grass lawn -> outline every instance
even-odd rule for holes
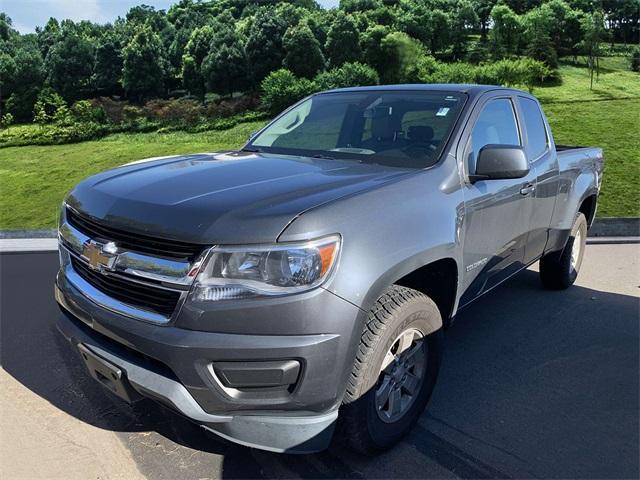
[[[100,140],[65,145],[13,147],[0,149],[0,230],[55,228],[60,204],[66,193],[78,182],[89,175],[132,161],[151,157],[186,153],[209,152],[242,145],[251,133],[262,126],[264,122],[253,122],[238,125],[226,131],[212,131],[195,134],[180,132],[169,133],[123,134],[112,135]]]
[[[212,151],[240,146],[264,122],[252,122],[238,125],[226,131],[213,131],[196,134],[183,133],[117,134],[100,140],[67,145],[0,148],[0,229],[51,228],[55,226],[59,205],[66,192],[82,179],[105,169],[143,158],[166,155]],[[637,190],[640,179],[640,75],[624,70],[626,58],[603,58],[601,75],[593,90],[589,90],[589,78],[587,69],[568,64],[561,66],[562,85],[536,88],[534,92],[543,103],[557,143],[600,146],[604,148],[606,163],[602,194],[598,212],[598,216],[640,216],[640,196]],[[17,126],[12,128],[36,128],[32,126]]]

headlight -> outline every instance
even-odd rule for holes
[[[328,277],[334,269],[340,248],[340,236],[334,235],[316,240],[304,242],[240,247],[216,247],[212,248],[196,279],[192,292],[192,298],[201,301],[214,301],[290,294],[306,291],[321,285]]]

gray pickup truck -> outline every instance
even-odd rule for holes
[[[436,383],[443,345],[442,331],[463,307],[538,260],[543,286],[563,290],[575,281],[584,254],[587,229],[594,218],[604,162],[600,148],[557,147],[537,99],[523,91],[487,86],[457,85],[399,85],[340,89],[316,94],[291,107],[254,135],[241,150],[143,160],[93,176],[72,189],[62,207],[59,230],[61,268],[55,281],[55,295],[62,312],[56,324],[97,381],[128,402],[144,397],[158,401],[222,437],[244,445],[279,452],[310,453],[326,448],[335,430],[348,445],[370,454],[391,447],[410,429],[424,409]]]

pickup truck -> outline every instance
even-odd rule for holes
[[[150,159],[128,164],[86,179],[69,192],[62,206],[59,229],[60,269],[55,281],[55,296],[62,310],[56,324],[95,379],[124,400],[153,399],[222,437],[247,446],[278,452],[304,453],[324,450],[334,435],[357,450],[373,454],[393,446],[410,429],[425,408],[436,383],[443,347],[443,331],[463,307],[538,260],[542,286],[564,290],[576,280],[585,250],[586,231],[594,218],[604,168],[601,148],[557,147],[538,101],[529,93],[500,87],[467,85],[399,85],[339,89],[315,94],[290,107],[258,132],[239,150]]]

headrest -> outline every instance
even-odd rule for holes
[[[416,125],[408,128],[407,135],[408,139],[415,142],[428,142],[433,139],[434,133],[433,128],[426,126]]]
[[[372,119],[372,137],[377,139],[384,140],[389,140],[394,139],[395,131],[391,115],[383,117],[377,118]]]

